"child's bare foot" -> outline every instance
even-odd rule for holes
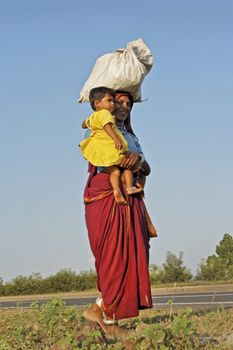
[[[126,191],[128,195],[131,195],[139,193],[143,191],[143,188],[139,187],[131,186],[133,187],[130,187],[126,188]]]
[[[114,190],[113,192],[115,200],[118,204],[123,204],[123,205],[127,203],[120,190]]]

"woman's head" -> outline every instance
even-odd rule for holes
[[[121,106],[126,109],[130,111],[132,109],[133,103],[133,99],[129,92],[118,90],[116,91],[115,92],[115,103],[119,105],[119,107]]]
[[[133,104],[133,99],[129,92],[122,91],[115,91],[115,108],[114,113],[116,121],[117,122],[123,122],[126,128],[129,132],[133,133],[133,132],[130,121],[130,112],[132,108]]]

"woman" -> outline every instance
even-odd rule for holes
[[[97,322],[106,334],[110,334],[116,321],[125,318],[138,316],[139,310],[152,307],[152,302],[148,267],[149,263],[149,231],[153,226],[148,227],[148,216],[144,202],[140,195],[127,196],[122,187],[122,190],[127,199],[127,205],[116,205],[109,180],[109,175],[90,165],[89,169],[90,173],[84,193],[85,215],[91,249],[94,255],[98,281],[98,288],[102,295],[99,299],[84,312],[84,316],[89,320]],[[131,169],[149,176],[150,168],[144,157],[139,143],[133,132],[130,121],[130,111],[133,105],[132,98],[128,92],[117,91],[115,98],[115,109],[114,113],[117,124],[127,141],[129,150],[121,165],[124,169]]]

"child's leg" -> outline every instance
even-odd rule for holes
[[[117,203],[122,204],[126,204],[126,201],[121,192],[120,187],[120,173],[121,175],[120,169],[116,166],[106,167],[106,173],[107,171],[110,175],[110,182],[113,189],[113,191],[114,197]]]
[[[133,186],[133,172],[131,170],[125,169],[123,173],[124,177],[124,181],[126,189],[127,194],[130,195],[137,193],[143,192],[141,191],[144,190],[140,187],[137,187]]]

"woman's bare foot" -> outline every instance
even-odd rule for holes
[[[93,322],[97,322],[106,335],[108,335],[107,327],[106,326],[103,320],[101,308],[96,304],[92,304],[84,311],[83,316],[88,320]]]
[[[127,187],[126,190],[127,194],[130,195],[136,194],[142,192],[143,190],[143,188],[139,187],[131,186],[133,187]]]
[[[123,204],[123,205],[127,204],[127,203],[120,190],[114,190],[113,193],[115,200],[118,204]]]

